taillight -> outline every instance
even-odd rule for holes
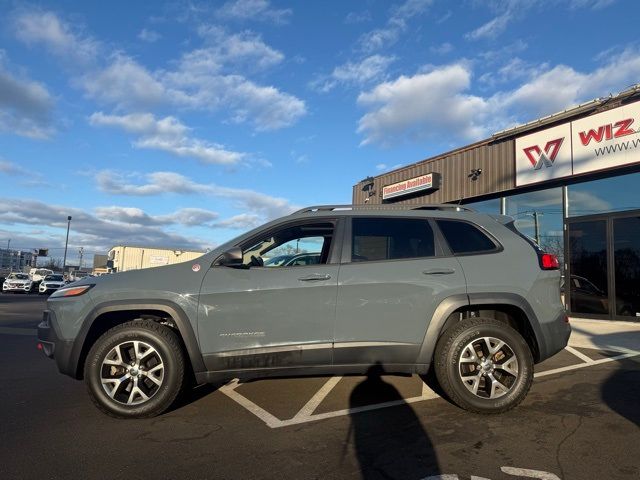
[[[543,270],[555,270],[559,269],[559,262],[557,256],[552,254],[544,253],[539,256],[540,265]]]

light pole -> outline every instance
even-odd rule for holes
[[[63,276],[65,271],[66,266],[66,262],[68,243],[70,224],[71,219],[72,221],[72,216],[68,216],[67,218],[68,222],[67,229],[65,246],[63,264]]]

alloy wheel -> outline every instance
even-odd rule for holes
[[[518,360],[512,348],[504,341],[494,337],[480,337],[468,343],[462,350],[458,362],[460,379],[467,389],[476,396],[487,399],[496,399],[508,393],[515,385],[519,372]]]
[[[100,379],[104,390],[108,396],[117,402],[128,406],[139,405],[148,401],[157,393],[163,384],[165,369],[163,360],[158,350],[146,342],[135,340],[121,343],[113,347],[105,357],[101,364]]]

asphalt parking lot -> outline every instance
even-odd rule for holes
[[[45,301],[36,295],[0,295],[0,478],[76,478],[287,479],[342,478],[421,479],[431,477],[445,479],[640,479],[640,357],[634,352],[572,347],[536,367],[536,379],[527,400],[515,410],[500,416],[480,416],[464,412],[438,396],[417,377],[345,377],[265,380],[242,384],[230,383],[218,389],[204,385],[190,392],[173,410],[155,419],[130,421],[109,419],[92,406],[82,383],[58,374],[55,364],[36,350],[34,332]]]

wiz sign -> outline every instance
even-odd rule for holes
[[[616,167],[640,162],[640,139],[638,126],[640,122],[640,101],[620,107],[516,139],[516,185],[518,186]]]
[[[557,156],[561,146],[564,141],[564,137],[548,141],[545,146],[543,152],[537,144],[523,149],[524,153],[530,161],[535,170],[539,170],[543,165],[547,167],[552,167],[554,161]]]

